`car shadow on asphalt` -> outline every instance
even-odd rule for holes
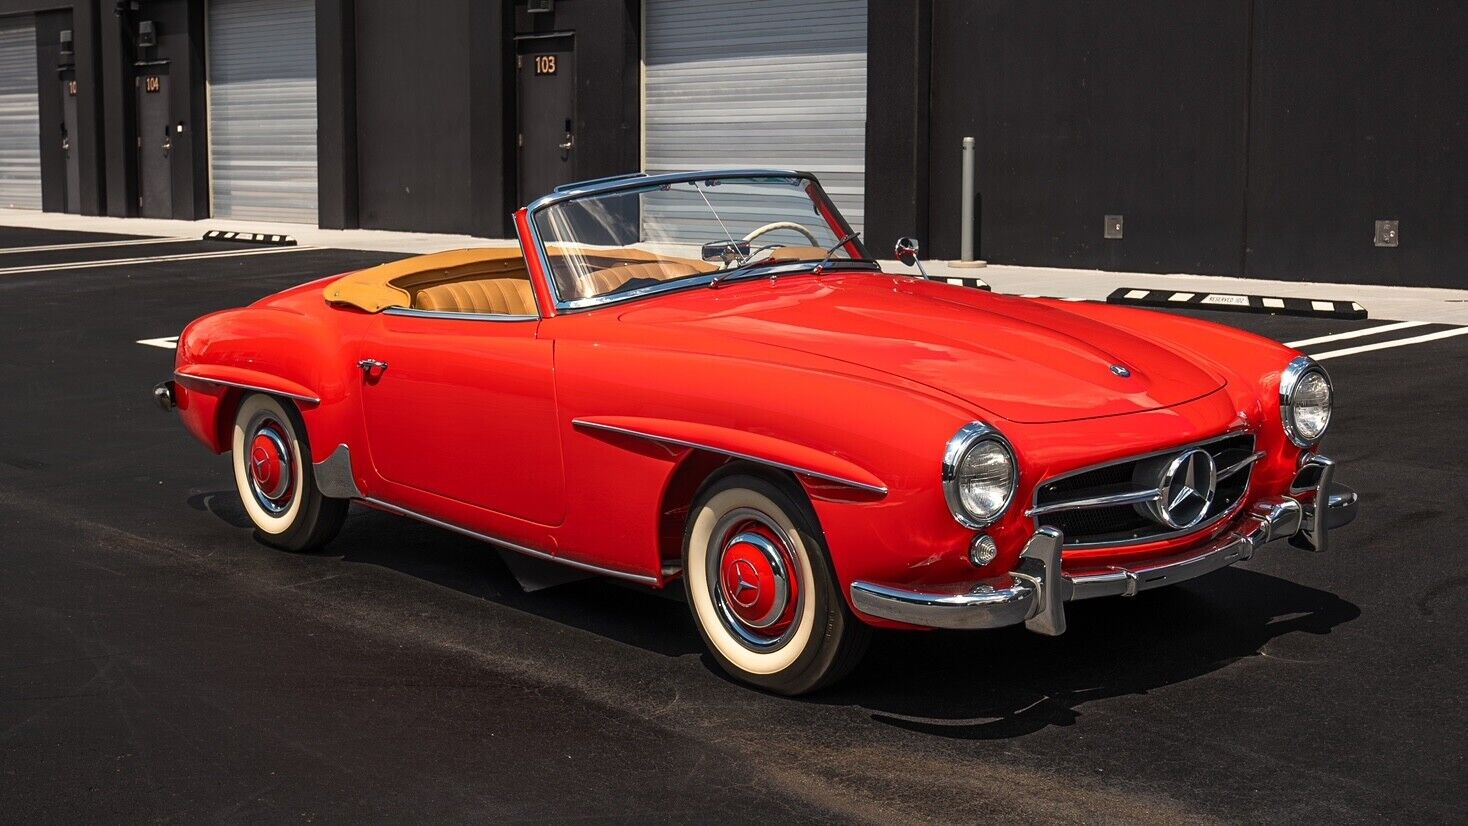
[[[1067,633],[1049,638],[1017,628],[978,632],[877,632],[862,665],[842,683],[801,701],[866,709],[877,723],[943,737],[980,740],[1013,738],[1076,722],[1083,704],[1101,699],[1138,695],[1211,674],[1244,659],[1270,656],[1269,643],[1292,633],[1323,635],[1361,615],[1357,606],[1333,594],[1260,572],[1233,566],[1193,581],[1128,598],[1101,599],[1069,604]],[[349,563],[378,566],[477,598],[671,658],[694,654],[713,675],[732,682],[706,652],[676,587],[660,593],[596,577],[526,593],[491,545],[401,517],[354,507],[340,536],[323,552]],[[188,504],[238,528],[251,525],[232,490],[193,496]]]
[[[474,597],[661,655],[672,657],[703,653],[704,649],[681,600],[682,588],[660,592],[595,576],[529,592],[525,591],[492,545],[402,517],[355,506],[340,536],[322,553],[339,556],[347,563],[377,565]],[[557,570],[565,570],[562,566],[546,563]]]
[[[1102,599],[1068,605],[1068,630],[1060,637],[1042,637],[1019,628],[985,632],[879,633],[863,664],[851,677],[814,701],[865,708],[876,722],[943,737],[977,740],[1008,739],[1075,722],[1084,703],[1128,695],[1139,695],[1214,673],[1242,660],[1271,656],[1271,642],[1294,633],[1323,635],[1361,615],[1358,606],[1333,594],[1256,571],[1233,567],[1184,584],[1127,598]]]

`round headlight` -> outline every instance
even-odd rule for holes
[[[1282,423],[1290,440],[1299,447],[1307,447],[1318,441],[1324,434],[1330,422],[1332,410],[1332,389],[1328,376],[1320,366],[1311,359],[1302,356],[1291,362],[1282,375],[1280,388]]]
[[[971,528],[982,528],[996,520],[1010,504],[1016,490],[1018,473],[1012,450],[1002,435],[987,425],[973,423],[964,427],[949,442],[944,456],[943,479],[945,498],[954,517],[959,523]]]

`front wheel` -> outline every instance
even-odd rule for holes
[[[817,690],[841,678],[859,662],[871,630],[854,618],[843,601],[815,514],[803,498],[758,477],[730,474],[712,481],[695,501],[685,531],[683,553],[685,587],[696,625],[714,657],[729,674],[743,681],[777,693],[795,695]]]
[[[326,544],[337,534],[346,516],[348,500],[323,497],[315,483],[304,423],[294,408],[269,395],[253,394],[243,398],[236,415],[232,444],[232,459],[236,484],[244,508],[257,530],[257,537],[266,544],[289,551],[310,551]]]

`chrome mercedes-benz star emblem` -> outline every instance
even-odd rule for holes
[[[1131,376],[1131,372],[1129,368],[1121,364],[1112,364],[1110,367],[1110,371],[1117,376],[1123,378],[1127,378]]]
[[[735,580],[735,585],[732,596],[735,601],[741,605],[751,605],[758,596],[758,576],[754,569],[752,564],[745,560],[737,560],[732,567]],[[745,595],[752,591],[754,595],[746,601]]]
[[[1203,449],[1191,449],[1173,458],[1164,468],[1158,483],[1158,498],[1149,508],[1153,516],[1166,526],[1179,530],[1190,528],[1202,521],[1212,505],[1216,491],[1216,465],[1211,455]]]

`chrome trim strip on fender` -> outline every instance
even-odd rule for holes
[[[657,577],[612,569],[559,556],[520,544],[481,533],[380,500],[369,497],[361,497],[361,501],[374,507],[464,535],[488,543],[509,549],[529,556],[597,574],[631,581],[650,586],[656,586],[659,582]]]
[[[409,317],[450,320],[459,320],[489,322],[513,322],[536,321],[540,319],[540,315],[506,314],[475,313],[423,310],[419,309],[395,307],[390,307],[383,310],[381,314]]]
[[[189,381],[233,387],[285,397],[312,404],[320,404],[321,400],[317,397],[292,393],[280,390],[252,384],[192,374],[187,374],[175,371],[174,375],[176,380]]]
[[[324,496],[342,499],[361,499],[365,496],[356,485],[349,448],[346,444],[339,444],[329,456],[321,462],[312,464],[313,474],[317,487]]]
[[[838,484],[883,495],[888,493],[886,486],[874,486],[858,481],[832,475],[752,455],[708,445],[627,428],[579,419],[572,419],[573,426],[585,429],[592,429],[640,438],[661,443],[708,451],[776,468]]]

